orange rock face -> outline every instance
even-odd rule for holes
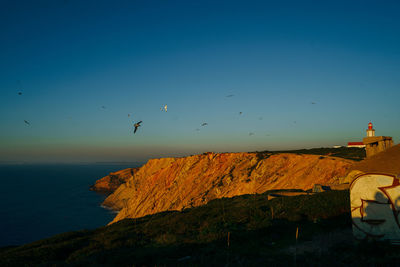
[[[120,210],[113,222],[128,218],[133,218],[168,210],[180,210],[189,207],[202,205],[213,199],[246,194],[261,193],[273,189],[310,189],[316,183],[335,183],[338,177],[344,176],[354,161],[338,158],[314,155],[278,154],[262,159],[258,158],[257,153],[226,153],[220,154],[208,153],[182,158],[166,158],[150,160],[103,202],[104,205]]]
[[[108,175],[96,181],[96,182],[90,189],[94,191],[105,192],[111,193],[115,191],[120,185],[125,183],[128,179],[133,177],[135,172],[137,172],[139,168],[128,168],[126,169],[111,173]]]

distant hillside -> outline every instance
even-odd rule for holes
[[[205,154],[181,158],[163,158],[150,160],[137,171],[132,176],[104,201],[104,205],[120,210],[113,223],[126,218],[134,218],[165,211],[178,210],[203,205],[214,199],[229,197],[246,194],[260,193],[274,189],[311,189],[315,183],[336,183],[339,177],[343,177],[354,162],[350,160],[329,156],[297,154],[273,154],[266,157],[261,157],[256,153],[203,153]]]
[[[260,158],[268,157],[271,155],[283,153],[306,154],[319,155],[323,155],[342,158],[358,161],[362,160],[366,157],[366,153],[365,148],[350,147],[350,148],[346,147],[334,148],[324,148],[319,148],[305,149],[293,150],[271,151],[263,151],[257,152]]]

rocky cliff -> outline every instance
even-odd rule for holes
[[[111,193],[115,191],[120,185],[125,183],[128,179],[133,177],[135,173],[140,169],[138,168],[129,168],[115,172],[113,172],[106,176],[96,181],[95,184],[90,187],[90,190],[102,192]]]
[[[221,154],[208,153],[182,158],[163,158],[150,160],[104,201],[103,205],[120,210],[113,222],[128,218],[133,218],[168,210],[181,210],[189,207],[202,205],[215,198],[230,197],[245,194],[262,193],[271,189],[309,189],[316,183],[335,183],[338,177],[344,176],[354,161],[338,158],[314,155],[280,154],[260,157],[258,153],[225,153]]]

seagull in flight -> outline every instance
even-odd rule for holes
[[[22,88],[21,83],[18,79],[17,83],[19,88],[18,89],[18,95],[22,95]]]
[[[312,105],[317,104],[315,102],[311,102]]]
[[[134,133],[136,133],[136,132],[138,128],[138,127],[142,126],[140,125],[142,122],[143,121],[138,121],[140,122],[134,123]]]
[[[234,94],[230,94],[230,95],[225,96],[228,98],[235,96],[234,95]]]
[[[201,126],[205,126],[209,124],[207,123],[202,123]]]
[[[24,120],[25,124],[30,125],[30,123],[26,120]]]

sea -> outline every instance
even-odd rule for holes
[[[0,165],[0,247],[20,245],[47,238],[60,233],[85,229],[93,229],[104,226],[112,220],[117,214],[113,211],[102,207],[101,204],[107,195],[88,190],[96,181],[112,172],[126,168],[139,167],[141,163],[132,163],[110,164],[102,163],[100,164],[53,164],[49,165],[41,164],[22,164]]]

